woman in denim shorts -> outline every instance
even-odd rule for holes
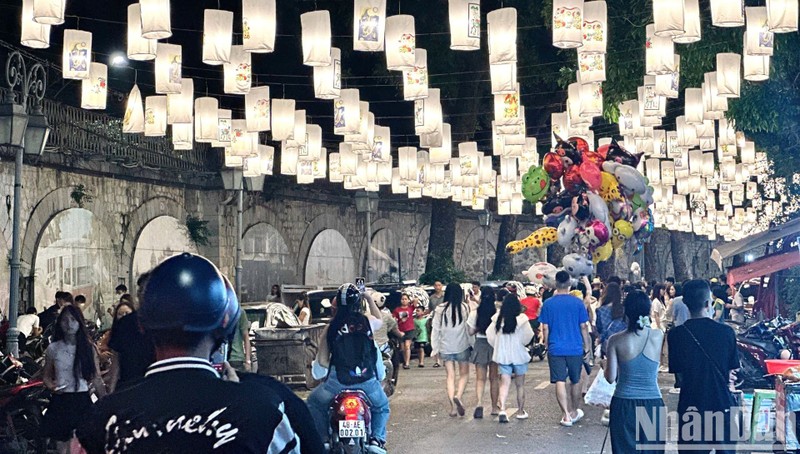
[[[469,314],[469,307],[464,301],[464,294],[459,284],[451,283],[445,288],[444,302],[435,308],[433,319],[431,338],[432,356],[439,355],[444,364],[447,374],[447,393],[451,406],[450,417],[464,416],[465,408],[461,400],[469,378],[470,340],[467,330],[467,321]],[[459,371],[458,383],[456,387],[456,366]]]

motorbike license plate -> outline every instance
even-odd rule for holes
[[[339,438],[365,438],[366,436],[365,422],[362,420],[340,420],[339,423]]]

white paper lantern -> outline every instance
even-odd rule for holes
[[[699,140],[697,137],[695,126],[687,124],[684,116],[676,117],[677,143],[678,146],[685,149],[689,149],[699,145]]]
[[[568,120],[568,114],[565,112],[560,112],[556,113],[551,113],[551,149],[555,149],[557,141],[556,135],[563,138],[568,136],[568,127],[569,129]]]
[[[219,108],[217,99],[212,97],[201,97],[196,99],[194,103],[195,127],[195,140],[199,143],[210,143],[217,140],[218,132],[218,114]]]
[[[675,71],[673,72],[655,76],[655,94],[661,96],[672,99],[675,99],[679,97],[680,80],[680,55],[675,54],[673,59]]]
[[[641,127],[640,112],[638,101],[630,100],[622,103],[618,105],[619,114],[618,121],[620,134],[624,136],[632,135],[637,128]]]
[[[583,10],[584,4],[583,0],[553,0],[553,14],[552,18],[553,40],[553,46],[560,48],[577,48],[582,46],[583,40],[583,33],[582,29],[583,21]]]
[[[411,101],[428,97],[428,74],[427,51],[418,47],[415,51],[415,64],[411,69],[403,70],[403,74],[404,100]]]
[[[653,24],[646,25],[646,74],[653,75],[675,73],[674,42],[668,37],[662,37],[655,35],[655,28]]]
[[[415,51],[416,47],[415,38],[415,24],[413,16],[409,15],[397,15],[388,17],[386,20],[385,43],[385,50],[387,62],[387,70],[393,70],[400,71],[412,68],[415,62]]]
[[[296,110],[294,113],[294,127],[291,135],[287,138],[287,142],[293,146],[298,146],[307,143],[307,135],[306,110]]]
[[[465,51],[478,50],[480,46],[481,20],[480,5],[480,0],[449,0],[448,4],[449,8],[449,18],[451,42],[450,47],[453,50],[460,50]]]
[[[443,138],[442,131],[438,130],[433,132],[434,133],[420,135],[420,148],[428,148],[441,147]]]
[[[258,133],[247,133],[246,121],[242,119],[235,119],[231,121],[231,150],[233,155],[247,157],[252,155],[258,151]]]
[[[741,164],[754,164],[756,160],[755,142],[750,141],[746,141],[744,146],[741,151]]]
[[[741,74],[741,55],[733,53],[717,53],[716,58],[717,86],[719,96],[730,98],[738,98],[740,94]]]
[[[207,9],[204,12],[204,27],[202,53],[202,59],[203,63],[211,65],[220,65],[230,62],[233,28],[233,12],[221,10]]]
[[[675,166],[673,161],[669,160],[662,160],[661,163],[661,183],[666,186],[675,185]]]
[[[746,7],[746,14],[747,26],[746,30],[747,34],[745,40],[744,54],[761,56],[766,55],[772,56],[774,43],[774,33],[769,31],[766,7]]]
[[[276,23],[276,0],[242,0],[243,47],[246,51],[256,53],[266,53],[273,52],[275,45]]]
[[[684,95],[685,103],[685,111],[684,109],[686,123],[690,125],[695,125],[702,124],[703,120],[703,94],[701,88],[687,88]]]
[[[330,16],[328,10],[320,10],[305,13],[300,16],[301,21],[302,33],[303,64],[310,66],[327,66],[331,64],[331,33]]]
[[[27,47],[38,49],[48,48],[50,45],[49,41],[50,33],[50,25],[41,24],[33,21],[33,6],[34,0],[23,0],[22,4],[21,25],[21,44]]]
[[[570,127],[573,127],[591,124],[592,120],[590,117],[583,117],[580,115],[581,107],[581,100],[580,96],[581,86],[579,83],[573,83],[568,86],[568,90],[567,109],[570,123]]]
[[[280,171],[281,175],[298,175],[298,148],[286,146],[283,142],[281,148]],[[313,176],[311,180],[313,183]]]
[[[769,30],[776,33],[786,33],[798,31],[798,16],[799,4],[798,0],[767,0],[766,4],[767,8]]]
[[[216,139],[211,142],[211,147],[230,147],[232,138],[232,111],[229,109],[219,109],[217,114],[218,120],[218,130]]]
[[[507,7],[509,8],[502,8],[492,11],[487,14],[487,26],[489,49],[490,64],[495,65],[500,64],[515,63],[517,60],[517,51],[516,47],[517,35],[517,13],[515,8]]]
[[[144,115],[143,100],[139,89],[137,85],[134,85],[127,99],[122,128],[123,133],[144,133]]]
[[[460,174],[462,177],[469,176],[478,175],[479,159],[479,153],[476,142],[463,142],[458,144],[459,155],[458,159],[459,163]]]
[[[360,102],[358,89],[342,89],[340,92],[340,97],[334,100],[333,106],[334,114],[334,134],[339,135],[354,134],[358,132],[360,127]]]
[[[684,26],[685,17],[683,0],[653,0],[654,33],[658,36],[674,37],[682,35],[685,31]]]
[[[322,131],[320,126],[315,124],[306,124],[306,139],[305,144],[301,145],[298,150],[298,159],[301,161],[315,161],[319,159],[321,155],[321,149]]]
[[[399,175],[402,180],[407,181],[414,179],[416,179],[417,165],[417,150],[413,147],[398,147],[398,161]]]
[[[745,80],[746,80],[755,82],[769,80],[770,56],[766,55],[760,56],[757,55],[753,56],[745,54],[742,57],[743,71]],[[744,39],[746,44],[748,37],[748,31],[743,34],[745,35]]]
[[[343,182],[344,178],[340,171],[340,152],[333,152],[328,157],[329,179],[330,182]]]
[[[683,0],[683,10],[684,14],[683,25],[684,31],[682,34],[676,35],[672,38],[675,43],[687,44],[696,42],[701,40],[702,35],[699,4],[699,0]]]
[[[193,126],[191,122],[190,123],[180,124],[172,124],[172,141],[174,150],[191,150],[193,147]]]
[[[580,48],[580,53],[605,53],[607,46],[607,31],[608,27],[607,16],[607,6],[604,0],[585,2],[584,4],[583,15],[582,44]]]
[[[271,104],[272,111],[271,118],[271,123],[272,139],[275,141],[284,141],[293,136],[295,125],[295,100],[289,99],[272,99]]]
[[[185,124],[191,122],[193,110],[194,88],[193,79],[189,78],[184,78],[181,82],[181,91],[177,94],[167,94],[167,101],[168,124]]]
[[[391,166],[392,159],[391,152],[391,132],[389,127],[384,127],[379,125],[375,125],[372,141],[372,147],[371,152],[368,156],[370,161],[387,163]]]
[[[243,177],[250,178],[257,177],[261,175],[261,158],[259,153],[255,153],[249,157],[245,157],[243,160]]]
[[[82,88],[81,107],[85,109],[101,110],[106,108],[107,90],[107,65],[93,62],[90,65],[89,78],[82,80]]]
[[[249,92],[245,95],[245,114],[247,125],[247,130],[251,132],[269,131],[271,119],[270,116],[270,91],[268,86],[252,87]]]
[[[514,93],[493,96],[494,98],[494,109],[495,123],[500,126],[513,125],[520,124],[523,120],[520,109],[520,100],[519,85]]]
[[[354,134],[345,134],[345,141],[353,144],[353,149],[358,152],[363,153],[368,153],[371,149],[372,135],[374,132],[374,115],[370,118],[369,103],[364,101],[359,101],[359,126],[357,130]],[[372,121],[370,125],[370,120]]]
[[[711,6],[712,25],[719,27],[737,27],[745,25],[744,8],[744,0],[710,0]]]
[[[325,179],[326,175],[327,167],[327,148],[321,148],[320,156],[317,160],[312,162],[313,173],[314,179]]]
[[[142,32],[142,37],[148,39],[163,39],[168,38],[172,35],[170,19],[170,0],[140,0],[141,10]]]
[[[605,54],[599,53],[584,53],[581,51],[578,52],[578,60],[580,79],[581,83],[598,82],[602,82],[606,80],[605,62],[606,58]]]
[[[141,61],[156,59],[157,40],[144,38],[142,37],[141,22],[141,12],[139,3],[135,3],[128,6],[127,13],[127,55],[129,59]]]
[[[144,132],[145,136],[163,136],[166,134],[167,122],[167,96],[149,96],[145,98],[145,106],[144,119],[145,117]]]
[[[275,151],[274,147],[260,144],[258,146],[259,153],[261,160],[259,173],[262,175],[273,175],[274,161],[274,155]]]
[[[719,96],[717,85],[716,72],[709,72],[704,74],[703,93],[704,119],[709,120],[709,119],[718,120],[724,117],[724,112],[728,109],[727,98]]]
[[[157,48],[155,67],[155,89],[156,93],[163,94],[180,93],[182,76],[182,49],[180,45],[160,43]]]
[[[603,112],[603,105],[602,84],[599,82],[594,82],[592,83],[582,83],[580,86],[580,104],[579,112],[580,116],[589,118],[597,116],[602,116]]]
[[[444,123],[442,125],[442,147],[431,147],[429,155],[430,163],[434,165],[444,165],[449,163],[452,156],[451,125]]]
[[[65,29],[64,34],[62,57],[62,78],[80,80],[90,78],[90,69],[92,61],[92,33],[79,30]]]
[[[247,94],[251,88],[252,78],[251,53],[245,51],[242,45],[231,46],[230,57],[230,61],[224,64],[224,92],[228,94]]]
[[[341,52],[339,48],[331,47],[331,64],[327,66],[313,66],[313,74],[315,97],[318,99],[335,99],[340,96],[341,86]]]
[[[509,93],[516,91],[517,83],[517,67],[516,63],[507,63],[509,64],[490,65],[490,75],[492,91],[493,95]]]
[[[696,131],[696,135],[701,142],[701,149],[706,151],[716,149],[715,143],[709,145],[703,146],[702,141],[714,141],[716,136],[715,125],[714,120],[704,120],[703,122],[695,127]]]
[[[386,0],[355,0],[354,5],[353,40],[353,49],[357,51],[374,52],[384,51],[384,35],[386,24]]]
[[[59,25],[64,23],[64,17],[66,0],[33,0],[32,7],[33,5],[33,21],[39,24],[46,25]]]
[[[428,134],[441,130],[442,118],[442,109],[440,99],[440,90],[431,88],[428,97],[424,99],[416,100],[414,104],[415,131],[417,135]]]
[[[340,164],[339,171],[341,175],[347,176],[351,176],[356,174],[360,158],[357,153],[353,152],[351,144],[345,142],[339,143],[339,154]]]

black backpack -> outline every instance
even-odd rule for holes
[[[373,338],[373,334],[367,317],[361,314],[353,314],[346,319],[339,330],[335,333],[331,348],[331,366],[335,367],[338,381],[345,385],[353,385],[362,383],[377,377],[376,363],[377,359],[377,350]]]

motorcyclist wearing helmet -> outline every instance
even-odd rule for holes
[[[368,448],[373,453],[385,454],[386,427],[389,417],[389,402],[380,382],[378,364],[383,364],[372,334],[382,327],[381,312],[369,294],[360,292],[355,285],[348,283],[340,287],[333,302],[336,309],[334,317],[321,334],[325,342],[320,342],[318,353],[313,365],[314,378],[323,378],[327,373],[327,379],[309,395],[307,402],[318,431],[324,438],[328,434],[329,414],[329,406],[334,397],[344,389],[356,389],[363,390],[369,398],[372,418],[371,428],[372,432]],[[362,314],[362,298],[367,303],[368,315]]]
[[[211,262],[201,256],[185,253],[167,259],[152,270],[143,292],[140,311],[140,324],[155,345],[156,359],[140,381],[98,402],[86,425],[78,431],[79,441],[90,454],[116,452],[157,453],[262,453],[266,452],[301,453],[301,442],[284,410],[284,400],[275,392],[254,380],[239,383],[234,370],[225,362],[229,380],[223,380],[209,361],[211,356],[233,333],[241,313],[236,296],[231,286]]]

